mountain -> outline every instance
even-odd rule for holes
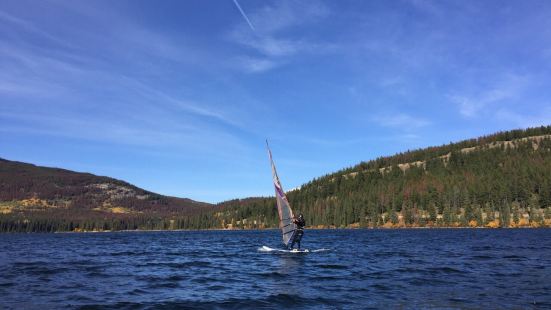
[[[361,163],[315,179],[286,194],[295,212],[303,212],[310,228],[394,227],[551,227],[551,126],[513,130],[440,146],[410,151]],[[137,229],[277,228],[279,222],[274,197],[253,197],[232,200],[214,205],[152,193],[116,179],[4,160],[0,160],[0,231],[77,231]],[[271,180],[266,180],[266,186],[271,186]]]
[[[365,162],[315,179],[286,194],[295,212],[303,212],[311,227],[485,227],[532,227],[551,226],[551,126],[521,130],[513,130],[450,144],[410,151]],[[278,219],[273,198],[259,197],[224,202],[212,217],[211,222],[217,222],[224,227],[242,227],[247,228],[277,227]]]
[[[85,230],[136,229],[164,229],[179,225],[191,216],[212,210],[214,207],[210,204],[198,202],[188,199],[164,196],[144,190],[123,181],[107,177],[55,168],[41,167],[30,164],[0,159],[0,231],[36,231]]]

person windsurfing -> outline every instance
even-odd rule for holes
[[[304,233],[304,231],[305,221],[302,213],[300,213],[298,217],[299,218],[293,218],[293,221],[296,225],[296,230],[295,230],[291,239],[292,240],[289,246],[289,250],[292,250],[296,242],[298,250],[300,250],[301,246],[301,240]]]
[[[298,244],[298,249],[300,249],[300,244],[305,224],[304,218],[301,213],[298,218],[295,217],[284,191],[278,176],[270,148],[266,139],[266,145],[270,161],[272,173],[273,183],[275,190],[275,196],[279,219],[279,227],[281,230],[283,244],[288,250],[292,250],[295,244]]]

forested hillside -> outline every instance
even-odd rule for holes
[[[436,227],[440,226],[489,227],[551,226],[551,126],[543,127],[503,132],[492,135],[451,144],[407,152],[380,158],[315,179],[296,190],[288,193],[288,199],[295,210],[302,212],[312,227]],[[224,202],[221,206],[224,211],[212,215],[227,227],[277,227],[277,216],[274,199],[260,198]]]
[[[288,198],[295,212],[304,212],[308,226],[320,228],[371,227],[536,227],[551,226],[551,126],[520,130],[514,130],[451,144],[406,152],[365,162],[313,180],[288,194]],[[15,162],[0,160],[0,231],[75,231],[137,229],[207,229],[274,228],[279,225],[274,197],[257,197],[233,200],[213,205],[151,193],[116,179]],[[266,180],[266,187],[271,186],[271,180]]]
[[[186,199],[164,196],[149,192],[120,180],[55,168],[42,167],[24,163],[0,159],[0,231],[48,231],[144,229],[164,229],[175,228],[195,214],[213,210],[213,206]]]

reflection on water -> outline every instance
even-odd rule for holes
[[[307,253],[286,253],[283,255],[279,255],[278,258],[281,267],[280,269],[281,273],[287,273],[291,274],[292,269],[293,270],[300,270],[300,269],[304,264],[306,257]]]
[[[286,281],[275,281],[274,285],[276,289],[274,291],[278,294],[293,295],[300,294],[301,291],[300,286],[304,279],[304,273],[303,269],[305,260],[307,254],[289,253],[282,253],[282,255],[278,255],[278,273],[286,276]]]

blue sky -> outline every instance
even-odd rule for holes
[[[159,1],[44,1],[7,0],[0,2],[0,157],[9,159],[115,177],[155,192],[210,202],[273,193],[264,139],[269,138],[283,185],[289,190],[314,178],[383,155],[470,138],[503,130],[551,124],[551,3],[547,1],[277,1],[237,0],[245,15],[241,13],[233,0]]]

